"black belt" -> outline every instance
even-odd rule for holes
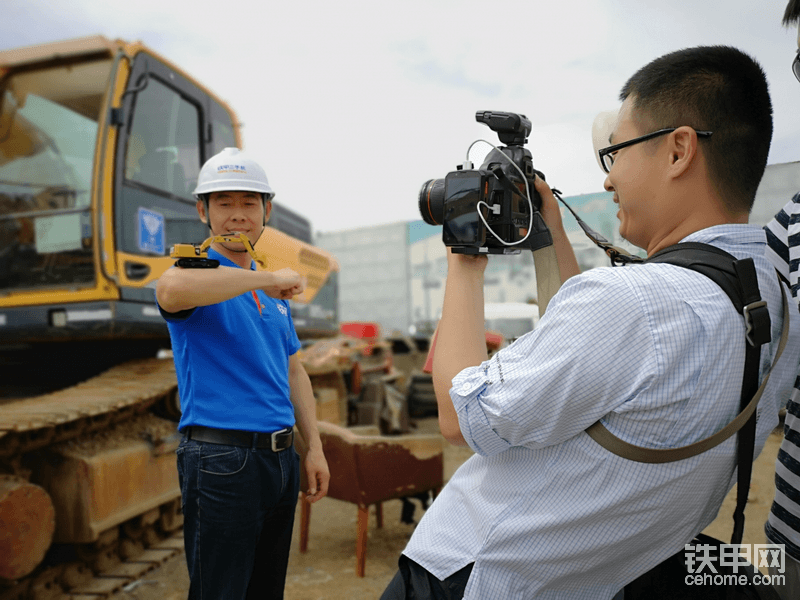
[[[260,433],[244,431],[215,429],[202,426],[192,426],[185,429],[186,440],[195,440],[209,443],[254,448],[269,448],[275,453],[291,447],[293,443],[293,428],[287,428],[270,433]]]

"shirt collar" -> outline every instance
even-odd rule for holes
[[[238,265],[223,255],[212,248],[208,248],[208,256],[209,258],[218,260],[222,266],[225,266],[237,268],[243,268]],[[256,270],[255,263],[251,258],[250,266],[250,270]]]
[[[710,227],[694,232],[682,239],[681,242],[699,242],[710,243],[715,242],[728,245],[761,244],[766,244],[766,235],[762,227],[751,224],[725,224]]]

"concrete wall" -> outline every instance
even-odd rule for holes
[[[774,215],[800,191],[800,162],[774,164],[768,166],[757,191],[754,206],[750,216],[750,222],[762,225],[766,224]]]
[[[407,332],[409,324],[409,308],[407,223],[394,223],[385,225],[335,232],[317,234],[315,242],[318,246],[333,253],[339,261],[341,269],[339,276],[339,321],[377,321],[386,335],[396,328]]]

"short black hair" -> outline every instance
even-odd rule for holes
[[[783,24],[786,26],[794,25],[800,21],[800,0],[789,0],[788,4],[787,4],[783,18]]]
[[[699,142],[707,162],[712,182],[730,212],[750,211],[767,162],[773,129],[771,100],[764,71],[754,59],[738,49],[727,46],[701,46],[676,51],[655,59],[635,73],[622,88],[620,100],[631,97],[634,117],[642,127],[651,130],[688,125],[695,129],[712,131],[714,135]]]

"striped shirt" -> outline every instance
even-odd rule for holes
[[[569,279],[552,300],[538,327],[481,365],[463,370],[453,381],[451,393],[463,435],[476,453],[459,468],[420,522],[403,553],[442,580],[471,562],[475,562],[464,597],[470,599],[604,599],[678,550],[714,519],[723,499],[735,481],[735,437],[696,457],[668,464],[635,463],[613,455],[590,439],[584,430],[599,418],[616,437],[651,449],[683,446],[715,433],[738,413],[744,358],[744,325],[729,299],[708,277],[670,264],[647,264],[620,268],[597,268]],[[738,257],[754,257],[762,296],[768,303],[772,321],[772,342],[762,348],[762,378],[774,355],[782,326],[781,297],[776,273],[765,257],[765,233],[758,227],[745,225],[723,225],[696,232],[683,240],[711,243]],[[800,350],[800,319],[793,317],[794,334],[771,378],[758,410],[756,449],[758,453],[778,420],[778,403],[790,394]]]
[[[798,376],[793,394],[787,405],[784,432],[784,440],[778,455],[775,477],[776,493],[765,528],[767,538],[773,543],[784,544],[787,553],[795,559],[800,561],[800,376]],[[790,283],[792,295],[799,302],[798,296],[800,273],[800,193],[798,193],[776,216],[765,228],[768,244],[767,256]]]

